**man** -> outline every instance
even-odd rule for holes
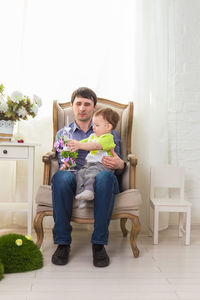
[[[73,200],[76,190],[76,178],[73,172],[65,171],[65,166],[58,155],[60,170],[55,173],[52,179],[52,187],[53,215],[55,224],[53,233],[54,241],[58,246],[52,257],[52,262],[57,265],[63,265],[67,264],[69,256],[71,240],[71,235],[72,227],[70,223],[72,214],[73,204]],[[93,255],[93,264],[97,267],[105,267],[109,265],[109,258],[104,247],[108,242],[108,228],[112,214],[115,196],[119,191],[118,183],[115,175],[108,171],[102,171],[96,176],[94,188],[95,192],[94,207],[94,229],[91,240]],[[92,126],[92,118],[93,114],[96,109],[97,98],[95,93],[91,89],[85,88],[80,88],[72,93],[71,102],[75,121],[70,124],[70,132],[72,139],[81,140],[89,137],[90,134],[93,133]],[[105,156],[102,160],[103,165],[108,168],[118,170],[118,172],[122,171],[125,167],[124,161],[119,157],[120,151],[119,145],[120,141],[117,133],[113,130],[114,141],[116,145],[115,151],[111,150],[113,157]],[[76,170],[79,170],[85,163],[85,158],[88,152],[80,149],[76,161]],[[62,134],[64,129],[62,129],[57,133],[57,137]]]

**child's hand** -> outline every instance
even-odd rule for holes
[[[73,152],[79,149],[80,149],[80,144],[82,144],[78,141],[74,140],[70,140],[68,144],[66,145],[71,148],[69,149]]]

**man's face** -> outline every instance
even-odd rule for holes
[[[76,97],[72,105],[72,107],[74,115],[76,121],[82,121],[86,122],[92,119],[93,114],[96,109],[96,106],[94,106],[94,102],[92,100],[85,98],[80,97]]]

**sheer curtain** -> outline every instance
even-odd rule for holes
[[[95,90],[98,96],[124,103],[134,101],[135,107],[134,138],[133,151],[138,157],[137,185],[143,196],[143,204],[141,220],[144,230],[147,228],[148,210],[148,189],[149,167],[152,162],[162,163],[167,161],[167,106],[168,64],[168,30],[169,8],[173,1],[159,0],[142,1],[138,0],[98,0],[73,1],[59,0],[4,0],[0,2],[0,7],[4,20],[0,20],[1,28],[7,31],[4,35],[5,40],[9,35],[10,44],[5,44],[5,50],[0,49],[1,56],[5,57],[3,66],[0,70],[0,80],[9,90],[18,89],[29,95],[36,94],[42,98],[43,106],[36,118],[18,122],[18,130],[23,136],[25,141],[33,142],[40,144],[36,150],[35,177],[35,193],[42,182],[43,170],[41,159],[42,155],[52,147],[52,102],[56,99],[63,101],[69,100],[73,90],[81,86],[87,86]],[[25,163],[19,162],[15,165],[9,166],[13,175],[7,188],[1,184],[1,190],[8,188],[16,197],[16,201],[22,200],[26,202],[26,192],[24,188],[27,171]],[[26,219],[25,214],[17,213],[15,217],[16,224],[25,225]],[[13,4],[17,7],[11,19],[9,6],[13,8]],[[13,222],[12,218],[7,218],[7,226]],[[0,227],[5,225],[0,218]],[[5,166],[1,166],[1,172],[5,170]],[[7,200],[10,201],[11,196],[7,195]],[[14,184],[16,173],[17,185]]]
[[[7,88],[7,92],[10,93],[14,88],[14,90],[19,88],[21,75],[20,73],[21,65],[22,35],[23,21],[22,17],[24,6],[24,1],[4,1],[0,0],[0,10],[1,14],[0,21],[0,34],[1,38],[0,47],[0,56],[1,60],[0,67],[0,82],[4,84]],[[0,201],[4,202],[8,201],[9,202],[13,200],[15,195],[16,177],[16,163],[11,161],[0,161]],[[11,224],[15,221],[15,217],[13,213],[5,213],[5,211],[0,211],[0,228]]]
[[[136,1],[137,12],[136,17],[136,22],[137,34],[135,34],[136,41],[135,45],[136,49],[135,64],[135,69],[136,73],[134,84],[135,119],[134,128],[134,149],[139,162],[137,170],[137,187],[141,190],[143,198],[143,208],[141,211],[141,218],[143,221],[143,228],[148,229],[149,217],[152,225],[152,216],[149,216],[149,183],[150,169],[151,165],[160,165],[168,163],[168,103],[173,91],[173,76],[172,72],[174,60],[173,61],[174,53],[174,26],[173,13],[174,1],[158,0],[144,1]],[[168,214],[160,214],[160,230],[165,229],[168,225]]]

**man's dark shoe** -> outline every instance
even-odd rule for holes
[[[56,265],[64,265],[68,263],[69,254],[70,250],[70,246],[68,245],[58,245],[58,246],[52,257],[52,263]]]
[[[104,247],[104,245],[98,244],[94,244],[92,245],[93,257],[93,262],[94,266],[99,267],[105,267],[109,265],[109,256],[108,256]]]

